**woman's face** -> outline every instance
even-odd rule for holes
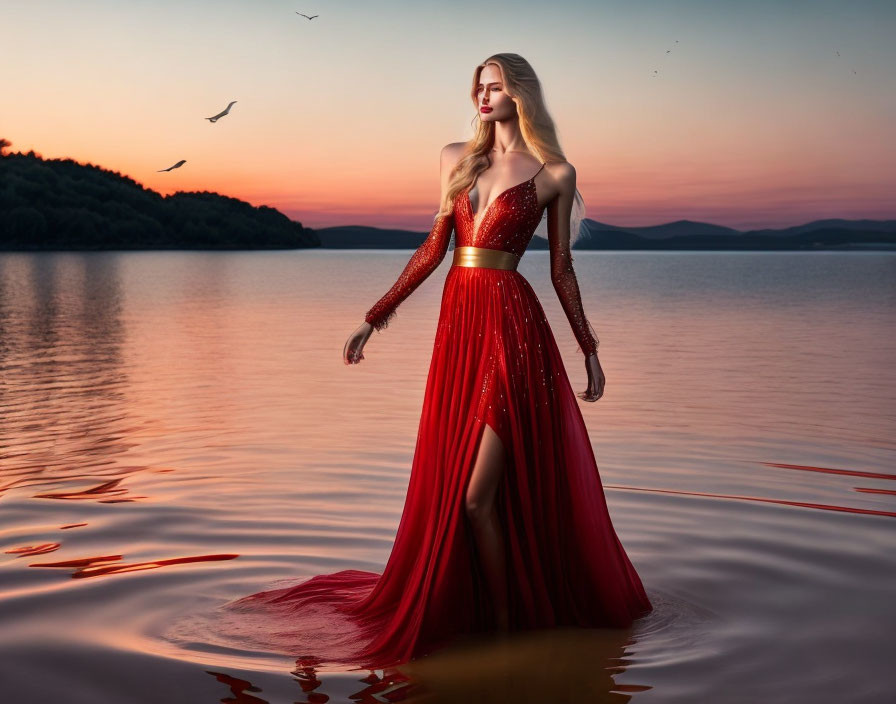
[[[499,67],[493,64],[487,64],[480,73],[479,82],[476,90],[477,106],[482,121],[498,121],[510,119],[516,116],[516,105],[504,90],[504,85]]]

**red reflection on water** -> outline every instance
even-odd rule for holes
[[[632,685],[620,684],[615,686],[615,690],[619,692],[641,692],[650,690],[653,687],[642,685]]]
[[[896,496],[896,491],[892,490],[871,488],[859,487],[854,487],[854,490],[860,492],[872,493],[879,494],[892,495]]]
[[[779,463],[761,462],[767,466],[775,467],[836,474],[870,478],[896,480],[896,475],[883,473],[867,472],[861,471],[818,467]]]
[[[36,546],[25,546],[4,551],[8,554],[16,554],[20,557],[41,554],[51,552],[59,548],[61,543],[56,542],[52,543],[48,543]]]
[[[356,694],[367,697],[366,701],[425,701],[426,696],[430,694],[420,683],[412,680],[410,676],[395,668],[384,669],[384,677],[368,684],[370,685]],[[369,677],[361,681],[367,682]],[[424,695],[419,698],[415,695]]]
[[[61,530],[84,526],[89,525],[85,522],[81,523],[68,524],[63,526],[62,525],[59,529]]]
[[[833,505],[794,501],[779,499],[733,495],[728,495],[661,489],[655,489],[605,484],[603,487],[627,490],[677,494],[715,498],[721,498],[772,503],[802,507],[845,512],[860,514],[896,517],[896,512],[892,512]]]
[[[419,684],[412,681],[410,677],[396,668],[384,668],[384,677],[380,678],[373,670],[359,681],[367,686],[353,693],[350,698],[360,702],[414,701],[409,697],[423,691]],[[317,668],[321,662],[317,656],[309,655],[296,658],[296,667],[292,672],[300,686],[309,704],[329,701],[329,695],[315,691],[324,684],[317,674]]]
[[[102,563],[104,564],[122,559],[122,555],[111,555],[109,556],[104,556],[84,558],[57,562],[53,563],[35,563],[28,566],[66,567],[78,567]]]
[[[30,563],[29,567],[78,567],[73,573],[71,578],[82,578],[159,568],[163,566],[195,562],[225,560],[237,558],[239,554],[212,554],[133,563],[126,563],[110,564],[122,559],[122,555],[115,555],[87,558],[49,563]]]
[[[118,495],[127,493],[129,489],[117,485],[122,481],[124,477],[119,477],[92,488],[78,491],[66,492],[52,492],[34,495],[34,498],[43,498],[73,500],[94,499],[98,496],[107,495]],[[100,502],[105,503],[125,502],[140,498],[147,498],[144,496],[137,496],[123,499],[114,499],[100,500]]]
[[[222,699],[219,701],[226,702],[231,702],[235,704],[268,704],[268,700],[262,699],[246,693],[247,691],[256,692],[262,691],[260,687],[253,685],[249,681],[229,675],[225,673],[206,670],[205,672],[213,676],[218,681],[229,687],[235,698]]]

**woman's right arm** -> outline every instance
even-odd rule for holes
[[[395,283],[366,313],[365,320],[377,330],[383,330],[395,314],[397,308],[441,263],[446,253],[455,224],[454,213],[436,219],[427,238],[414,253]],[[444,146],[440,156],[441,181],[442,193],[446,190],[449,175],[457,161],[456,143]]]
[[[441,264],[447,250],[454,224],[453,214],[440,216],[436,221],[427,238],[414,253],[395,283],[366,313],[365,320],[378,330],[384,329],[395,314],[397,307]]]

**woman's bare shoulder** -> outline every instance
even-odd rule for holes
[[[442,148],[442,152],[450,155],[459,157],[463,155],[467,144],[466,142],[456,142],[447,144]]]
[[[466,142],[456,142],[447,144],[441,149],[441,162],[443,166],[448,172],[452,171],[464,154],[466,147]]]
[[[451,173],[464,154],[467,146],[467,142],[452,142],[451,144],[447,144],[442,148],[441,163],[443,176]]]
[[[576,188],[576,172],[574,167],[567,161],[563,160],[561,161],[550,161],[546,162],[544,170],[548,172],[550,176],[550,186],[554,195],[565,194],[569,195],[574,193]]]
[[[560,161],[549,161],[545,163],[545,168],[558,183],[569,182],[575,183],[576,171],[572,164],[565,160]]]

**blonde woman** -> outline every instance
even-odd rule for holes
[[[653,608],[612,526],[588,433],[545,313],[530,284],[516,267],[546,213],[551,279],[584,358],[587,387],[578,397],[593,402],[603,395],[605,379],[597,354],[598,341],[584,313],[571,256],[571,242],[578,236],[583,210],[574,168],[564,157],[536,75],[529,63],[517,54],[499,52],[475,68],[470,97],[480,119],[472,141],[446,145],[441,152],[441,204],[431,231],[388,292],[367,311],[363,325],[346,340],[344,363],[359,363],[372,330],[384,330],[398,307],[443,261],[453,231],[457,242],[445,282],[406,501],[390,557],[382,574],[352,570],[316,576],[296,586],[260,593],[242,600],[288,608],[286,622],[297,631],[306,627],[319,635],[308,647],[317,662],[336,661],[373,668],[395,665],[428,653],[462,635],[496,633],[557,626],[626,627]]]

